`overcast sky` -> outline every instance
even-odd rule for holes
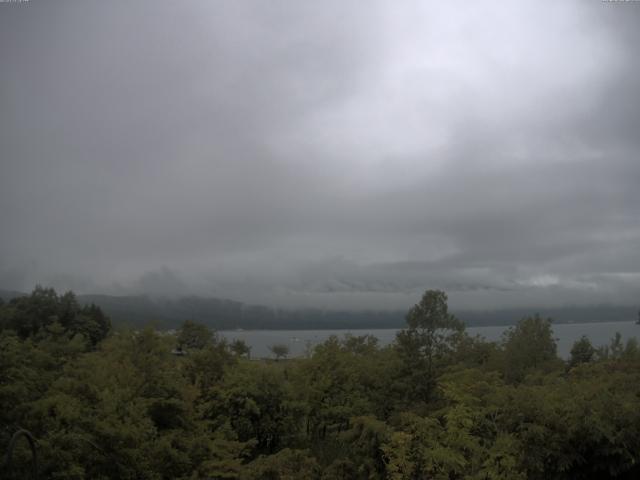
[[[30,290],[37,283],[83,292],[211,295],[276,305],[333,308],[406,308],[427,288],[445,288],[454,308],[479,308],[640,302],[640,3],[581,1],[236,1],[33,1],[0,4],[0,288]]]

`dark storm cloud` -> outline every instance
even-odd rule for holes
[[[456,306],[490,308],[500,306],[637,301],[640,286],[640,158],[640,95],[637,90],[640,5],[599,2],[476,2],[363,3],[359,2],[32,2],[0,5],[0,117],[2,232],[0,239],[0,287],[28,289],[35,281],[83,291],[210,294],[283,305],[394,308],[411,304],[426,287],[446,288]]]

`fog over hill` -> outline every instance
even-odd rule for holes
[[[253,305],[227,299],[209,298],[193,296],[183,297],[117,296],[100,295],[80,295],[77,300],[82,304],[96,304],[105,311],[117,326],[135,326],[151,325],[165,329],[175,328],[188,319],[200,322],[219,330],[250,329],[363,329],[402,328],[406,326],[405,317],[409,307],[402,310],[338,310],[275,308],[262,305]],[[521,319],[537,313],[558,323],[578,323],[635,321],[638,317],[638,309],[632,306],[594,305],[588,307],[538,308],[527,308],[492,310],[457,310],[452,312],[468,326],[512,325]],[[14,297],[27,294],[0,290],[0,297],[6,301]]]

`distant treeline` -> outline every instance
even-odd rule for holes
[[[143,296],[78,295],[78,303],[85,305],[94,304],[102,308],[115,324],[138,326],[154,323],[158,328],[176,328],[187,318],[219,330],[256,329],[310,330],[315,329],[369,329],[400,328],[404,327],[406,311],[343,311],[312,309],[280,309],[258,305],[252,305],[232,300],[207,297],[190,296],[174,299]],[[513,325],[521,319],[534,313],[553,319],[554,323],[579,323],[633,321],[637,318],[637,308],[630,306],[598,305],[582,307],[575,306],[558,308],[505,309],[492,311],[453,311],[468,327]],[[19,292],[0,291],[0,297],[7,301],[12,297],[27,295]]]

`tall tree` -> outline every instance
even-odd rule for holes
[[[590,362],[593,358],[596,351],[587,336],[583,336],[573,344],[570,354],[569,366],[572,367],[582,363],[586,363]]]
[[[535,370],[547,371],[559,365],[560,361],[557,355],[557,347],[551,324],[551,319],[543,319],[537,313],[535,316],[522,319],[516,326],[508,329],[503,335],[503,340],[505,359],[504,368],[505,378],[508,382],[515,383],[521,382],[529,372]]]
[[[406,319],[408,328],[400,331],[397,335],[397,347],[403,359],[408,377],[408,386],[410,395],[415,400],[428,401],[434,390],[437,365],[449,355],[464,331],[464,324],[448,312],[447,296],[445,292],[438,290],[427,290],[419,303],[409,310]]]

